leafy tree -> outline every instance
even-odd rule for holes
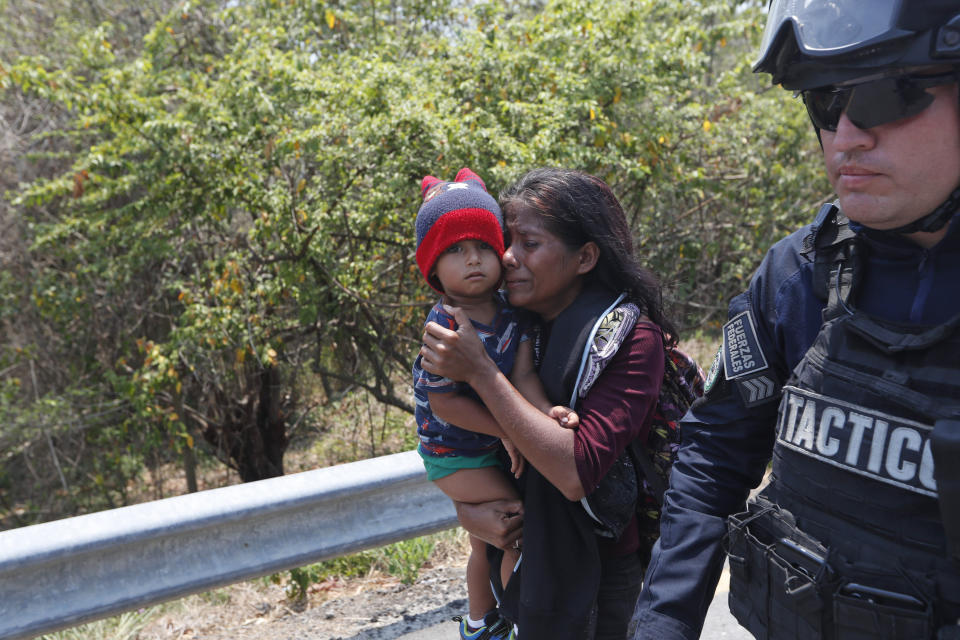
[[[104,386],[102,377],[75,363],[86,356],[64,351],[58,327],[44,320],[41,310],[33,302],[31,285],[34,273],[56,267],[56,257],[29,250],[33,235],[32,221],[0,197],[0,369],[0,501],[12,524],[25,524],[37,517],[46,519],[95,505],[122,503],[125,499],[125,478],[143,463],[140,457],[113,445],[101,456],[100,438],[111,444],[119,438],[117,424],[126,411]],[[38,56],[37,63],[56,68],[73,59],[80,59],[87,34],[103,22],[110,22],[117,35],[111,43],[116,60],[128,60],[138,55],[144,33],[173,6],[173,0],[140,2],[91,0],[81,3],[59,0],[25,3],[0,0],[0,86],[9,86],[0,96],[0,193],[70,169],[72,156],[89,142],[84,137],[63,135],[74,115],[64,105],[10,83],[7,73],[18,56]],[[25,508],[13,508],[8,489],[29,500]],[[109,337],[96,346],[101,353],[110,349]],[[116,469],[123,478],[112,483],[110,469]],[[135,439],[125,437],[126,446],[139,449]],[[93,76],[98,70],[89,67],[84,73]],[[115,492],[105,490],[108,485],[120,489]]]
[[[77,54],[60,61],[23,57],[0,74],[4,86],[65,108],[73,118],[60,133],[74,144],[67,169],[17,188],[12,201],[35,266],[27,279],[0,281],[0,296],[31,313],[56,343],[72,382],[50,386],[49,397],[71,404],[69,392],[94,388],[116,413],[83,438],[101,438],[105,460],[116,451],[191,451],[198,438],[246,480],[278,475],[290,427],[302,420],[309,405],[295,393],[304,378],[319,380],[329,399],[348,389],[360,389],[389,405],[412,411],[406,375],[432,295],[421,282],[413,257],[413,223],[422,175],[452,176],[461,165],[477,170],[494,192],[534,166],[561,165],[583,169],[608,179],[627,206],[642,258],[663,276],[686,325],[718,321],[730,295],[740,288],[767,246],[809,215],[809,203],[829,194],[816,166],[816,148],[800,107],[750,74],[750,60],[763,20],[756,6],[735,2],[553,0],[538,8],[519,4],[339,2],[260,0],[224,8],[192,4],[170,11],[143,39],[143,52],[128,60],[116,55],[117,30],[104,25],[78,41]],[[10,413],[30,404],[5,372]],[[6,342],[0,367],[21,367],[28,357]],[[20,316],[9,313],[3,321],[15,326]]]

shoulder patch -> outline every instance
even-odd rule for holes
[[[749,408],[763,404],[778,397],[780,386],[774,376],[770,375],[768,362],[760,346],[752,314],[748,311],[744,311],[728,321],[723,328],[723,343],[721,349],[721,358],[725,379],[734,383],[738,390],[745,407]]]
[[[736,380],[734,384],[736,385],[740,393],[744,406],[750,408],[767,402],[778,397],[779,386],[772,376],[763,374],[757,376]]]
[[[767,368],[768,364],[760,346],[752,316],[749,311],[745,311],[730,319],[723,327],[723,360],[725,377],[729,381],[753,375]]]

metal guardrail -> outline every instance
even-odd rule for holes
[[[413,451],[192,494],[6,531],[0,533],[0,638],[27,638],[228,584],[449,528],[457,523],[453,504],[427,478],[417,453]]]

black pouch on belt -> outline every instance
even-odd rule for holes
[[[954,560],[960,562],[960,463],[960,419],[938,419],[933,429],[930,442],[934,461],[934,474],[937,486],[940,513],[947,540],[948,552]]]
[[[908,638],[924,639],[933,637],[932,614],[930,605],[911,595],[854,583],[845,583],[833,597],[834,627],[834,639],[839,640],[898,640]]]
[[[761,497],[748,503],[746,512],[730,516],[725,542],[730,564],[730,609],[738,621],[758,638],[777,639],[820,640],[830,610],[825,605],[823,591],[831,577],[826,561],[827,550],[814,539],[797,529],[793,515]]]

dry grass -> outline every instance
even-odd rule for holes
[[[699,364],[705,375],[709,370],[721,342],[721,336],[719,330],[704,332],[697,332],[680,342],[679,348],[690,356]]]

